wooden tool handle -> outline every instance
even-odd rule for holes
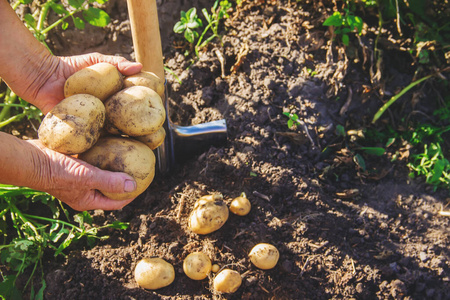
[[[155,73],[158,76],[164,81],[165,80],[163,59],[162,48],[156,0],[127,0],[128,11],[130,20],[133,43],[136,59],[139,62],[143,65],[143,70]]]

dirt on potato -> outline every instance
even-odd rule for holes
[[[110,237],[90,249],[82,245],[74,246],[66,258],[45,257],[46,299],[433,299],[437,300],[450,299],[449,218],[438,214],[448,203],[448,192],[432,189],[421,181],[409,179],[405,159],[392,160],[387,156],[365,156],[366,173],[358,167],[335,130],[339,125],[356,130],[368,127],[373,115],[384,101],[374,88],[369,74],[370,54],[331,42],[330,32],[322,23],[333,11],[332,1],[243,1],[243,6],[233,11],[223,27],[222,44],[216,41],[201,51],[197,61],[183,53],[190,48],[172,30],[181,10],[211,8],[211,1],[158,1],[165,65],[171,72],[166,72],[171,120],[180,125],[192,125],[220,119],[227,120],[228,142],[221,147],[214,147],[177,166],[167,174],[157,174],[147,192],[118,212],[92,211],[93,220],[99,225],[117,220],[130,223],[128,230],[108,230]],[[50,35],[52,49],[56,55],[73,55],[96,51],[134,59],[125,0],[110,0],[105,7],[113,22],[105,29],[89,27],[83,32],[70,28]],[[244,191],[251,203],[251,212],[244,217],[232,214],[221,229],[205,236],[193,234],[187,227],[188,216],[196,200],[205,194],[222,193],[227,204]],[[213,264],[241,272],[242,284],[235,293],[219,295],[212,291],[212,277],[201,281],[190,280],[183,272],[183,260],[190,252],[207,252]],[[138,287],[132,274],[140,258],[159,256],[174,265],[176,275],[173,284],[158,290],[148,291]],[[411,82],[414,75],[410,57],[394,49],[385,49],[384,90],[393,95]],[[250,263],[248,252],[258,243],[271,243],[281,252],[276,268],[261,271]],[[428,110],[429,102],[443,92],[426,85],[414,109],[406,96],[400,103],[405,110]],[[305,124],[292,129],[287,128],[286,111],[295,112]],[[369,49],[376,36],[368,34],[359,41]]]

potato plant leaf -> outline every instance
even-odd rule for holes
[[[364,152],[368,154],[377,156],[381,156],[385,153],[385,149],[380,147],[361,147],[360,149],[364,151]]]
[[[108,14],[104,11],[101,9],[93,7],[89,7],[88,9],[83,11],[83,16],[86,21],[90,24],[97,27],[104,27],[110,23],[110,18]]]

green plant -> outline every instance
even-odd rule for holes
[[[180,20],[174,26],[173,31],[180,34],[183,33],[187,42],[193,45],[195,44],[194,49],[196,56],[199,57],[199,50],[205,47],[215,38],[222,38],[219,34],[219,25],[221,20],[229,17],[227,11],[231,8],[232,4],[227,0],[220,1],[216,0],[211,9],[211,13],[205,8],[202,9],[202,13],[207,23],[206,27],[202,29],[201,35],[197,30],[199,28],[203,28],[203,21],[198,17],[196,8],[191,8],[186,12],[182,11]],[[205,38],[209,31],[213,32],[210,36]],[[194,41],[198,38],[197,42]]]
[[[7,276],[0,272],[3,280],[0,284],[0,295],[6,299],[22,299],[22,292],[16,286],[16,281],[19,276],[24,275],[26,269],[31,268],[31,273],[25,273],[28,278],[23,290],[30,286],[30,299],[43,299],[43,292],[46,286],[42,265],[42,258],[45,251],[51,250],[55,256],[64,255],[63,251],[73,243],[85,239],[89,246],[93,246],[96,240],[102,240],[109,237],[105,235],[99,235],[100,230],[106,228],[124,229],[128,227],[128,223],[116,222],[98,227],[94,226],[90,215],[86,212],[77,213],[72,217],[76,224],[69,223],[70,214],[59,201],[46,193],[27,188],[8,185],[0,185],[0,230],[2,241],[0,248],[0,263],[7,266]],[[48,217],[26,213],[32,207],[41,207]],[[35,281],[40,283],[40,290],[35,290]],[[40,275],[35,279],[36,272]],[[66,221],[62,220],[62,216],[66,218]]]
[[[323,26],[334,26],[334,34],[341,37],[341,42],[348,47],[350,39],[349,34],[356,31],[357,34],[361,34],[363,27],[363,23],[362,19],[354,14],[353,1],[351,4],[348,0],[344,2],[347,3],[343,9],[344,13],[336,11],[329,17],[324,21]]]
[[[14,122],[19,122],[26,116],[29,120],[34,119],[40,121],[42,113],[39,109],[23,100],[20,98],[8,88],[7,88],[5,92],[0,94],[0,98],[3,98],[3,103],[0,103],[1,110],[0,111],[0,129]]]
[[[412,161],[408,165],[411,169],[410,177],[414,178],[417,176],[424,176],[426,183],[427,183],[433,186],[435,191],[439,187],[450,188],[450,163],[448,159],[446,159],[440,143],[432,143],[428,144],[425,144],[423,152],[418,154],[412,155]]]
[[[33,33],[38,40],[46,45],[45,40],[49,31],[60,25],[64,30],[68,28],[69,24],[66,19],[71,18],[75,27],[79,29],[84,29],[86,22],[93,26],[104,27],[110,23],[110,16],[103,10],[92,5],[95,3],[104,4],[109,0],[70,0],[66,2],[63,2],[59,0],[47,0],[43,3],[38,3],[37,7],[33,13],[28,13],[24,15],[24,21],[26,25]],[[47,24],[48,17],[50,10],[57,14],[59,18],[51,24]],[[33,0],[19,0],[13,4],[13,9],[15,9],[21,4],[30,4]],[[81,17],[75,15],[81,12]]]

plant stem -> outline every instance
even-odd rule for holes
[[[46,221],[56,223],[62,224],[70,227],[77,230],[77,231],[82,232],[83,232],[83,230],[76,226],[70,223],[60,220],[56,219],[52,219],[44,217],[34,215],[22,214],[25,216],[29,218]]]
[[[434,74],[431,74],[415,81],[409,84],[407,87],[403,88],[401,92],[394,96],[379,109],[375,115],[372,121],[372,124],[374,124],[389,107],[397,100],[412,88],[422,82],[434,76]]]
[[[2,128],[7,125],[13,122],[18,121],[23,118],[26,114],[24,113],[19,114],[15,115],[4,121],[0,122],[0,128]],[[9,108],[7,105],[4,109]],[[2,111],[3,113],[3,110]]]

